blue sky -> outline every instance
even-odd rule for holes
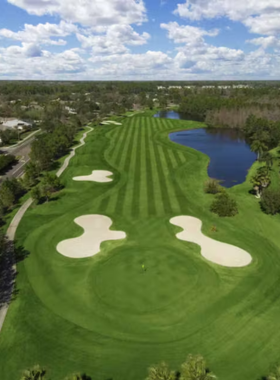
[[[274,0],[145,0],[0,0],[0,79],[16,79],[127,80],[189,80],[280,79],[280,0]]]

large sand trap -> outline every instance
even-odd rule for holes
[[[112,124],[117,125],[121,125],[123,124],[115,121],[109,120],[108,121],[104,121],[100,123],[103,125],[108,125]]]
[[[84,233],[79,237],[66,240],[60,242],[57,246],[57,251],[63,255],[72,258],[83,258],[90,257],[100,252],[100,246],[103,241],[124,239],[127,235],[123,232],[119,231],[112,231],[109,229],[112,224],[112,221],[109,217],[101,215],[86,215],[77,218],[73,221],[84,229]]]
[[[73,180],[76,181],[91,181],[103,183],[107,182],[111,182],[112,180],[113,179],[107,177],[113,175],[113,173],[109,171],[99,170],[95,170],[91,172],[93,173],[92,174],[85,176],[74,177]]]
[[[210,261],[223,266],[230,267],[243,267],[248,265],[251,263],[252,259],[251,255],[247,252],[235,246],[217,241],[203,235],[201,231],[202,224],[201,220],[190,216],[179,216],[171,219],[170,222],[172,224],[180,227],[185,230],[176,235],[178,239],[198,244],[201,248],[201,253],[203,257]]]

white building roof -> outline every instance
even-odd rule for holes
[[[10,120],[3,122],[3,126],[9,128],[17,128],[19,126],[25,126],[29,127],[30,125],[30,124],[25,122],[21,120],[15,119],[11,120]]]

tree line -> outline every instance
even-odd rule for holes
[[[82,126],[80,119],[75,115],[70,119],[66,119],[60,109],[53,107],[53,113],[49,107],[41,124],[42,133],[38,135],[31,145],[30,162],[26,165],[24,177],[20,179],[7,179],[2,182],[0,189],[0,218],[2,221],[6,213],[10,212],[20,199],[26,192],[31,190],[31,196],[36,200],[40,202],[44,200],[48,201],[53,193],[61,189],[61,184],[58,178],[54,174],[48,173],[55,168],[56,160],[65,155],[69,152],[69,148],[73,145],[74,139],[78,131]],[[1,160],[11,160],[5,156],[1,156],[0,163],[1,167]]]
[[[203,356],[190,354],[182,365],[178,371],[171,370],[167,364],[163,362],[148,368],[148,374],[145,380],[209,380],[218,379],[215,375],[209,368]],[[20,380],[47,380],[47,371],[38,365],[24,371]],[[261,378],[264,380],[280,380],[280,366],[277,365],[273,367],[268,375]],[[85,374],[74,373],[63,380],[93,380],[91,377]]]

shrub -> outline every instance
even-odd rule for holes
[[[263,195],[261,201],[261,205],[262,209],[265,213],[274,215],[279,212],[280,212],[280,190],[266,189],[263,193]]]
[[[210,178],[210,179],[205,182],[204,187],[204,192],[207,193],[212,194],[216,194],[220,192],[221,191],[221,187],[218,180]]]
[[[32,187],[31,194],[32,199],[38,202],[40,201],[41,197],[42,196],[41,191],[39,186],[37,186],[33,188]]]
[[[10,166],[16,162],[16,160],[15,156],[7,154],[8,155],[1,155],[0,158],[0,172],[3,173],[10,167],[8,166]]]
[[[211,206],[210,210],[213,212],[217,214],[221,217],[228,217],[236,215],[238,213],[238,209],[236,201],[232,198],[224,191],[223,192],[217,195]]]

